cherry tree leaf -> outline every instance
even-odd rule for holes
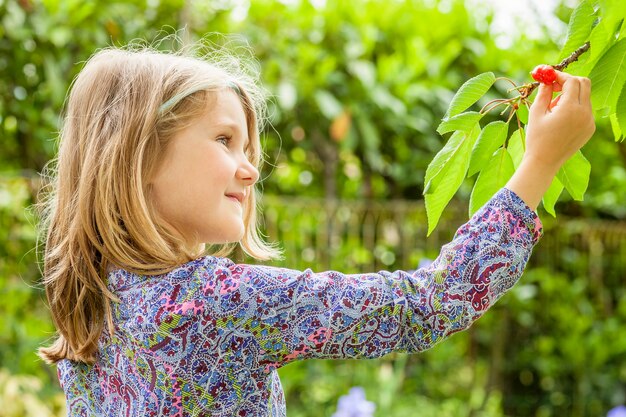
[[[468,132],[462,131],[455,131],[443,148],[437,154],[428,166],[425,175],[425,182],[424,195],[436,192],[437,186],[443,176],[442,174],[447,169],[446,166],[450,164],[453,159],[457,158],[456,154],[463,151],[468,145],[467,142],[469,142],[469,150],[473,147],[481,129],[478,124],[474,124],[474,128]],[[468,149],[468,160],[470,155]]]
[[[501,147],[494,153],[483,170],[480,173],[472,191],[470,199],[469,212],[470,217],[477,211],[499,190],[504,187],[513,174],[515,170],[511,156],[505,148]]]
[[[611,115],[610,116],[610,121],[615,140],[616,142],[621,141],[624,139],[623,133],[618,120],[617,118],[617,114],[613,114]]]
[[[585,43],[592,30],[592,26],[595,19],[595,12],[593,7],[588,0],[583,0],[575,9],[572,13],[569,21],[566,41],[562,49],[558,59],[559,62],[570,55],[569,54],[580,46]]]
[[[483,115],[477,112],[465,112],[457,115],[449,119],[444,119],[437,129],[437,132],[442,135],[449,132],[457,130],[466,131],[466,132],[471,130],[477,122],[481,119]]]
[[[457,131],[452,137],[456,137],[457,149],[451,153],[447,161],[430,182],[436,181],[435,187],[431,186],[427,193],[425,189],[425,203],[428,222],[428,230],[427,235],[430,235],[435,228],[443,211],[462,183],[466,175],[467,169],[469,165],[470,152],[478,136],[479,128],[477,124],[476,127],[469,132],[463,132]]]
[[[529,124],[528,123],[529,117],[529,109],[526,104],[522,103],[521,103],[517,111],[517,115],[519,118],[521,123],[525,125]]]
[[[556,203],[564,188],[563,184],[559,180],[557,177],[554,177],[550,186],[542,198],[542,203],[545,210],[554,217],[556,217],[556,213],[554,208]]]
[[[515,169],[517,169],[521,163],[523,156],[525,152],[524,133],[524,129],[518,129],[513,133],[509,139],[508,143],[507,148],[512,158],[514,165]]]
[[[616,105],[615,118],[619,129],[614,129],[614,135],[616,140],[620,139],[626,130],[626,87],[624,87],[621,92]]]
[[[605,108],[614,109],[625,82],[626,80],[626,39],[622,39],[614,44],[599,60],[591,72],[590,77],[593,86],[591,98],[594,110],[599,111]],[[615,112],[609,110],[609,114]]]
[[[588,185],[590,175],[591,167],[589,162],[579,150],[578,152],[563,165],[557,174],[557,177],[574,200],[582,201],[583,197]]]
[[[485,167],[486,164],[498,148],[502,146],[506,139],[506,136],[508,132],[508,124],[502,121],[495,121],[485,126],[481,132],[471,154],[470,163],[467,176],[470,177]]]
[[[451,118],[461,113],[466,110],[475,103],[489,90],[496,80],[495,76],[491,71],[486,73],[480,74],[466,81],[460,88],[454,96],[444,117],[444,120]]]

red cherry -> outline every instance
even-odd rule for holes
[[[547,84],[552,84],[556,81],[557,77],[557,76],[556,72],[553,67],[549,66],[545,69],[544,74],[544,83]]]
[[[542,65],[538,65],[530,73],[533,79],[540,82],[543,78],[543,67]]]
[[[535,80],[545,84],[551,84],[555,82],[557,77],[556,72],[552,66],[542,64],[535,67],[531,73],[531,75]]]

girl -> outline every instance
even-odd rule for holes
[[[224,257],[237,241],[246,253],[259,260],[273,259],[279,253],[260,238],[255,221],[255,188],[261,156],[259,139],[264,99],[254,77],[232,65],[222,66],[194,57],[143,50],[106,49],[92,56],[75,80],[68,98],[52,193],[47,209],[44,281],[58,337],[52,345],[40,349],[40,354],[48,363],[56,363],[70,416],[284,416],[287,410],[276,369],[292,361],[313,358],[376,358],[393,351],[420,352],[469,326],[518,281],[543,230],[535,209],[561,165],[589,139],[595,129],[591,110],[589,80],[559,73],[555,86],[541,86],[531,111],[524,160],[512,179],[464,225],[432,264],[411,274],[402,271],[347,275],[336,272],[317,273],[235,263]],[[554,90],[562,90],[560,101],[551,101]],[[212,255],[207,255],[205,244],[213,247]]]

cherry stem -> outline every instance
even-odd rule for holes
[[[514,81],[506,77],[497,77],[496,80],[497,81],[501,80],[508,81],[514,88],[510,90],[507,91],[511,92],[510,91],[519,89],[520,87],[517,86]]]
[[[515,91],[522,92],[526,89],[530,87],[530,84],[524,84],[526,85],[518,86],[517,86],[514,88],[507,90],[507,93],[509,93],[515,90]]]
[[[528,98],[539,85],[539,82],[533,82],[521,86],[517,86],[514,81],[506,77],[497,77],[496,80],[502,80],[507,81],[514,87],[506,92],[509,93],[515,89],[520,94],[516,97],[505,99],[494,99],[486,103],[481,109],[479,113],[484,114],[488,113],[501,105],[506,105],[505,109],[501,113],[502,116],[510,106],[510,112],[507,120],[507,124],[512,120],[513,116],[516,116],[518,128],[522,130],[521,122],[517,111],[522,104],[530,108]],[[553,66],[554,70],[562,71],[570,64],[578,60],[579,57],[590,48],[590,42],[587,42],[573,52],[559,64]]]
[[[509,102],[513,100],[514,99],[494,99],[485,104],[479,113],[482,114],[487,113],[501,105]]]
[[[517,112],[514,106],[511,106],[511,110],[509,114],[509,116],[507,120],[507,125],[510,122],[514,115],[517,115]]]

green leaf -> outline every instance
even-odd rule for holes
[[[444,120],[455,116],[466,110],[475,103],[489,90],[496,80],[495,76],[491,71],[486,73],[480,74],[468,80],[462,85],[454,96],[444,117]]]
[[[615,112],[615,117],[618,123],[620,136],[626,131],[626,86],[622,90],[617,102]],[[618,135],[615,135],[616,139],[618,139]]]
[[[459,132],[458,134],[464,136],[465,140],[460,140],[460,145],[458,149],[439,172],[437,176],[440,180],[436,187],[436,191],[425,193],[425,203],[428,222],[428,230],[427,235],[430,235],[435,228],[443,211],[464,180],[469,163],[470,153],[473,143],[477,135],[473,133],[476,129],[469,132]],[[473,141],[470,136],[475,136]]]
[[[562,49],[558,59],[558,63],[570,55],[575,50],[579,47],[584,44],[591,32],[593,23],[595,19],[595,14],[594,9],[588,0],[584,0],[578,5],[572,13],[568,24],[567,39]]]
[[[563,165],[557,174],[557,177],[574,200],[582,201],[589,182],[591,168],[590,164],[580,151],[579,151]]]
[[[613,45],[600,59],[591,72],[590,77],[593,85],[592,92],[592,103],[594,110],[599,111],[604,108],[614,109],[619,95],[626,80],[626,39],[622,39]],[[613,111],[608,112],[613,114]]]
[[[477,122],[481,119],[483,115],[477,112],[468,112],[459,114],[449,119],[444,119],[438,127],[437,132],[442,135],[449,132],[457,130],[466,131],[466,132],[471,130]]]
[[[492,156],[496,150],[504,144],[508,131],[508,124],[502,121],[495,121],[485,126],[481,132],[475,145],[472,151],[468,173],[468,177],[472,176],[483,168]]]
[[[554,217],[556,217],[556,213],[554,208],[556,203],[564,188],[563,184],[556,177],[554,177],[550,186],[542,198],[542,203],[545,210]]]
[[[489,160],[487,164],[478,177],[471,194],[470,200],[469,213],[470,217],[477,211],[499,190],[504,187],[513,174],[515,169],[510,155],[505,148],[499,148]]]
[[[517,170],[522,160],[523,156],[525,152],[525,146],[523,138],[524,136],[524,132],[523,128],[515,131],[511,136],[509,140],[507,145],[507,149],[511,155],[514,165]]]
[[[529,124],[528,123],[529,115],[529,109],[526,104],[522,103],[521,103],[517,111],[517,115],[519,118],[521,123],[525,125]]]
[[[435,156],[428,166],[425,175],[425,186],[423,194],[431,193],[434,192],[434,187],[432,187],[432,179],[436,177],[443,169],[456,152],[462,145],[464,140],[467,136],[464,132],[456,130],[448,140],[444,146]]]
[[[594,27],[589,38],[590,44],[590,50],[585,53],[590,55],[582,71],[576,75],[587,76],[597,61],[606,51],[611,45],[611,34],[607,27],[607,22],[603,19]]]
[[[597,3],[596,5],[599,12],[599,16],[603,22],[605,22],[610,31],[613,38],[617,40],[625,37],[625,32],[620,30],[626,16],[626,3],[622,0],[593,0]]]
[[[446,144],[437,154],[428,166],[425,175],[425,182],[424,195],[436,192],[437,185],[441,180],[443,171],[445,171],[447,165],[455,158],[457,153],[463,150],[469,141],[469,149],[473,147],[480,129],[476,123],[470,132],[459,131],[455,131]]]
[[[608,16],[603,16],[593,28],[589,37],[590,46],[590,50],[584,54],[589,56],[584,60],[584,64],[578,66],[576,62],[568,67],[568,71],[579,76],[588,76],[597,63],[600,58],[615,44],[621,23],[616,20],[615,16],[610,15]]]
[[[626,3],[622,0],[611,0],[609,4],[598,5],[598,10],[600,14],[600,19],[593,29],[589,38],[591,46],[590,50],[586,53],[589,57],[583,67],[574,73],[581,76],[588,76],[591,71],[595,66],[598,60],[613,46],[620,36],[620,31],[626,11]],[[626,31],[621,31],[623,36]]]
[[[616,114],[612,114],[611,116],[610,114],[610,121],[615,140],[617,142],[623,139],[623,132],[621,128]]]

